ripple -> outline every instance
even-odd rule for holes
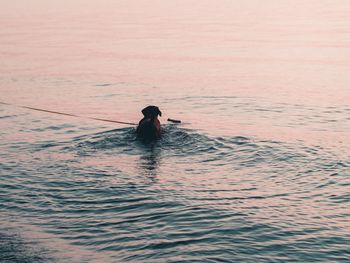
[[[0,210],[30,218],[31,224],[73,246],[88,250],[96,256],[106,252],[112,257],[105,262],[119,261],[164,261],[180,257],[190,261],[244,260],[247,254],[256,260],[274,259],[303,261],[313,257],[332,260],[340,259],[345,245],[350,243],[349,237],[343,234],[346,227],[346,205],[350,197],[347,190],[349,183],[349,160],[340,158],[324,147],[259,139],[245,136],[217,137],[202,134],[195,130],[167,124],[160,140],[153,142],[144,142],[136,137],[134,128],[115,129],[86,135],[74,136],[65,140],[48,140],[22,145],[23,150],[32,152],[31,158],[17,157],[22,162],[11,162],[7,156],[0,170],[7,174],[2,178],[0,195],[3,201],[0,206]],[[62,127],[62,132],[72,127]]]

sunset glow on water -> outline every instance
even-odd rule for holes
[[[345,262],[349,259],[350,233],[349,213],[350,171],[350,2],[343,0],[300,1],[214,0],[137,1],[87,0],[62,1],[24,0],[0,1],[0,103],[0,121],[1,125],[0,138],[0,262],[286,262]],[[135,126],[96,121],[88,117],[135,123],[142,117],[141,109],[148,105],[157,105],[161,109],[162,137],[155,142],[145,143],[135,136]],[[31,107],[77,115],[73,117],[30,110],[21,106]],[[181,125],[167,122],[167,118],[181,119]]]

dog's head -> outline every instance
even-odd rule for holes
[[[161,116],[162,114],[158,107],[156,106],[149,106],[145,108],[142,111],[143,115],[146,117],[150,118],[154,117]]]

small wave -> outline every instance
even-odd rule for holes
[[[79,155],[87,156],[92,155],[96,156],[121,154],[142,156],[147,153],[156,151],[164,157],[171,158],[181,158],[189,160],[196,163],[207,163],[231,167],[234,169],[240,169],[240,167],[252,167],[261,165],[263,163],[269,164],[273,167],[279,167],[290,164],[304,163],[309,155],[316,157],[314,154],[319,154],[319,149],[310,147],[306,148],[304,153],[297,149],[298,145],[287,144],[275,141],[260,140],[243,136],[223,137],[211,137],[200,133],[195,130],[186,129],[173,125],[165,125],[162,136],[158,141],[146,142],[136,136],[134,128],[125,128],[106,131],[87,136],[82,136],[78,137],[73,140],[73,145],[65,148],[66,150],[75,152]]]
[[[43,230],[73,246],[72,251],[86,248],[94,254],[90,258],[94,259],[109,252],[114,259],[121,261],[151,261],[155,258],[164,260],[184,255],[193,261],[206,261],[209,257],[216,261],[220,258],[243,260],[242,255],[248,253],[256,259],[267,258],[272,254],[276,258],[288,252],[291,246],[295,249],[293,255],[302,262],[303,257],[299,256],[306,246],[318,251],[324,247],[322,242],[317,244],[308,236],[324,237],[329,246],[328,259],[332,259],[332,253],[339,253],[341,243],[335,238],[342,230],[346,204],[349,199],[347,188],[349,172],[349,160],[340,159],[327,149],[317,146],[306,146],[301,143],[289,143],[235,135],[226,137],[206,135],[196,130],[183,128],[176,125],[165,125],[162,136],[159,140],[148,142],[138,139],[132,127],[111,130],[73,137],[64,141],[41,141],[40,152],[33,152],[30,159],[20,156],[21,162],[0,164],[0,168],[7,176],[2,177],[0,197],[5,201],[0,204],[0,209],[20,215],[28,215],[32,224],[41,226]],[[26,145],[26,151],[39,145]],[[223,251],[231,251],[226,255]]]
[[[18,116],[16,115],[3,115],[5,116],[0,116],[0,119],[5,119],[14,118]]]
[[[44,262],[55,262],[56,260],[52,257],[48,255],[47,251],[36,244],[36,242],[25,240],[17,233],[12,233],[7,230],[5,231],[0,228],[0,248],[1,262],[9,262],[18,263],[25,262],[32,263],[39,262],[37,263]]]
[[[114,85],[111,83],[102,83],[100,84],[95,84],[95,86],[100,87],[104,87]]]

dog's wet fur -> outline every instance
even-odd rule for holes
[[[142,110],[144,117],[145,118],[141,119],[136,130],[137,135],[142,138],[150,140],[156,139],[160,137],[161,133],[161,129],[160,122],[158,119],[158,115],[161,116],[162,114],[158,107],[156,106],[148,106]]]

